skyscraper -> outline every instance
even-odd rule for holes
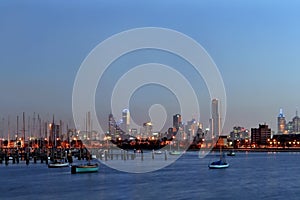
[[[152,135],[152,123],[150,122],[145,122],[147,123],[143,123],[143,128],[142,135],[144,138],[149,137],[153,136]]]
[[[293,133],[295,134],[299,134],[300,132],[300,117],[298,115],[298,111],[296,111],[296,115],[293,119],[292,121],[293,129]]]
[[[173,128],[176,128],[177,132],[179,129],[180,126],[181,128],[182,122],[181,115],[179,114],[177,114],[173,116]]]
[[[130,119],[130,113],[128,109],[124,109],[122,112],[122,130],[127,133],[129,133]]]
[[[284,110],[280,109],[280,112],[277,119],[278,130],[278,134],[282,134],[286,133],[286,122],[285,117],[283,113],[283,111]]]
[[[114,135],[116,134],[116,123],[114,119],[113,114],[109,114],[109,121],[108,125],[109,127],[108,128],[109,134]]]
[[[219,110],[219,103],[218,99],[214,99],[212,100],[211,109],[211,114],[210,127],[212,137],[215,138],[219,137],[221,132],[220,127],[221,122]]]

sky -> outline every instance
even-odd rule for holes
[[[17,115],[21,116],[23,111],[30,117],[34,112],[49,120],[54,113],[56,119],[61,119],[72,125],[72,91],[77,72],[85,59],[98,44],[113,35],[132,28],[159,27],[176,30],[192,38],[202,45],[218,67],[224,83],[227,97],[227,113],[223,131],[225,135],[235,126],[241,126],[251,129],[261,123],[268,123],[273,130],[277,131],[276,122],[279,109],[282,107],[287,120],[291,120],[300,104],[299,80],[300,68],[300,25],[300,1],[239,1],[235,0],[223,1],[214,0],[204,1],[195,0],[187,1],[170,0],[162,1],[86,1],[74,0],[71,5],[68,1],[17,1],[5,0],[0,2],[0,115],[2,119],[2,133],[9,115],[13,129],[15,129],[14,121]],[[159,62],[166,63],[180,71],[191,82],[200,101],[200,113],[197,117],[207,127],[210,114],[210,100],[207,88],[202,78],[196,76],[183,60],[164,52],[148,50],[129,54],[115,61],[99,83],[96,95],[96,105],[97,115],[101,124],[107,124],[108,113],[110,112],[108,98],[112,87],[121,76],[134,65],[150,62]],[[166,88],[156,85],[149,85],[140,88],[134,93],[130,102],[132,115],[138,123],[149,121],[148,109],[153,105],[159,103],[165,106],[168,119],[166,127],[171,125],[171,117],[179,111],[177,97]]]

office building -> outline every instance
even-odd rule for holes
[[[211,111],[210,128],[212,138],[218,138],[220,136],[221,132],[221,122],[219,108],[219,100],[217,99],[213,99],[212,102],[211,107]]]
[[[278,129],[277,133],[279,134],[283,134],[286,133],[286,121],[285,117],[283,113],[283,111],[284,110],[280,109],[280,112],[277,119],[277,125]]]
[[[263,145],[267,145],[267,140],[271,138],[271,129],[267,126],[269,125],[263,124],[259,124],[259,128],[251,128],[251,144],[257,146]]]
[[[180,114],[177,114],[173,116],[173,127],[176,128],[177,131],[180,129],[178,128],[182,126],[182,119]]]
[[[131,132],[129,131],[130,127],[130,113],[128,109],[124,109],[122,112],[122,119],[121,130],[122,128],[123,132],[127,133]]]

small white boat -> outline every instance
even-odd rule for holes
[[[226,162],[224,162],[221,160],[213,162],[210,164],[209,163],[209,168],[212,169],[217,169],[228,168],[229,166],[230,165]]]
[[[172,150],[174,151],[170,151],[169,154],[172,155],[181,155],[181,152],[180,151]]]
[[[162,151],[158,150],[153,152],[155,153],[153,154],[162,154]]]
[[[229,151],[227,154],[227,156],[235,156],[235,152],[233,151]]]
[[[229,163],[226,162],[228,161],[226,161],[224,153],[222,153],[222,149],[220,147],[220,160],[216,161],[213,162],[208,165],[209,168],[212,169],[218,169],[227,168],[229,167]]]
[[[67,160],[63,159],[55,159],[54,161],[48,164],[48,168],[56,168],[69,167],[69,163],[65,161]]]

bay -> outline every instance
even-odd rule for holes
[[[187,152],[175,162],[167,167],[153,172],[143,173],[127,173],[112,169],[102,164],[100,166],[99,173],[85,174],[70,174],[70,168],[49,169],[45,164],[35,164],[31,163],[27,166],[23,163],[18,164],[0,165],[0,199],[93,199],[194,199],[300,199],[300,190],[299,186],[300,180],[300,153],[294,152],[237,152],[235,157],[227,157],[227,161],[231,164],[229,168],[216,170],[208,169],[208,163],[218,159],[217,154],[213,152],[204,158],[200,159],[197,152]]]

